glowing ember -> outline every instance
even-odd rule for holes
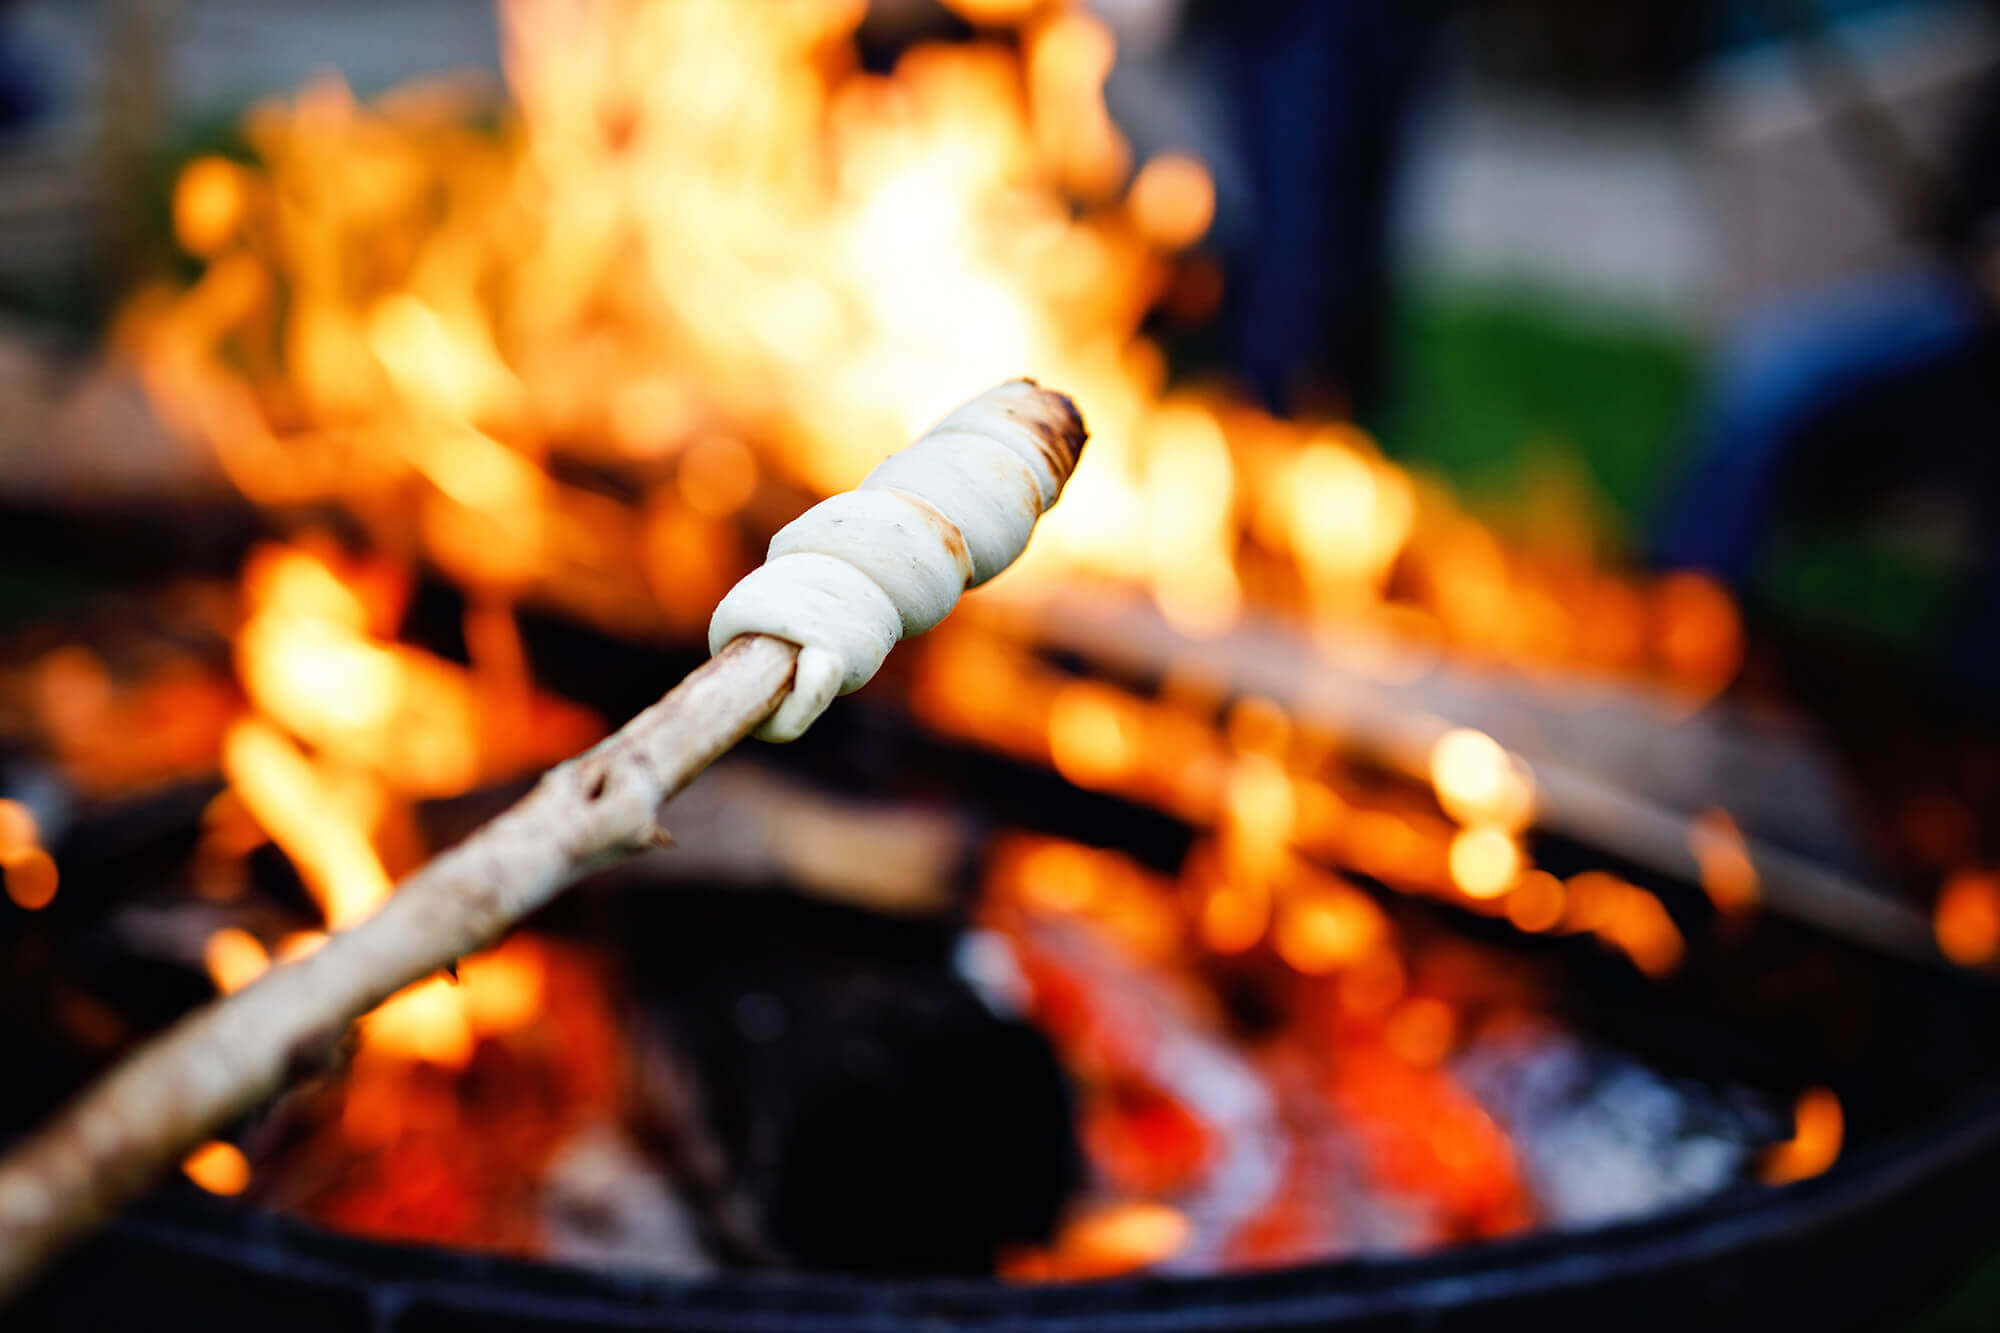
[[[1939,895],[1934,912],[1935,935],[1941,951],[1954,962],[1964,966],[1977,966],[1991,961],[2000,950],[2000,880],[1985,872],[1959,872],[1950,877]]]
[[[1531,1207],[1506,1135],[1450,1075],[1436,1066],[1454,1036],[1450,1012],[1416,999],[1396,1012],[1403,1019],[1402,1050],[1350,1043],[1328,1077],[1328,1093],[1335,1106],[1354,1121],[1367,1153],[1367,1170],[1384,1185],[1406,1192],[1424,1205],[1430,1238],[1435,1242],[1456,1238],[1503,1235],[1523,1229],[1531,1219]]]
[[[38,910],[49,905],[55,897],[59,879],[58,869],[52,857],[41,848],[31,847],[0,859],[0,875],[4,875],[7,895],[17,905],[28,910]]]
[[[370,1028],[345,1078],[315,1090],[330,1130],[290,1146],[269,1173],[293,1209],[328,1226],[375,1236],[521,1253],[538,1253],[540,1225],[534,1205],[550,1162],[577,1134],[615,1122],[627,1112],[626,1064],[612,998],[604,987],[605,960],[553,942],[517,937],[496,952],[461,964],[461,978],[486,994],[442,1015],[423,1015],[421,1008],[459,990],[443,977],[404,992],[368,1020]],[[445,1038],[469,1035],[464,1047],[450,1049]]]
[[[1405,968],[1397,954],[1385,951],[1371,957],[1340,977],[1337,994],[1340,1007],[1354,1017],[1368,1019],[1381,1017],[1401,999],[1406,985]]]
[[[1795,1128],[1792,1139],[1775,1147],[1762,1159],[1761,1174],[1766,1183],[1777,1185],[1805,1179],[1821,1174],[1831,1167],[1840,1154],[1844,1135],[1844,1118],[1840,1102],[1833,1092],[1825,1088],[1812,1088],[1801,1094],[1794,1109]]]
[[[33,849],[39,842],[39,829],[32,812],[19,801],[0,798],[0,859]]]
[[[1562,881],[1544,871],[1532,871],[1524,875],[1507,895],[1504,906],[1507,919],[1519,929],[1532,933],[1551,930],[1561,922],[1565,914],[1567,893]]]
[[[242,1193],[250,1184],[251,1168],[243,1153],[233,1145],[219,1141],[210,1141],[197,1149],[182,1162],[182,1170],[194,1183],[210,1193],[231,1196]]]
[[[1284,900],[1273,932],[1275,949],[1286,962],[1304,974],[1321,975],[1357,964],[1383,946],[1388,932],[1386,921],[1379,907],[1364,892],[1336,882],[1293,891]]]
[[[1758,877],[1740,832],[1726,812],[1713,809],[1696,820],[1690,831],[1690,848],[1700,869],[1700,883],[1720,911],[1739,914],[1756,906],[1759,894]]]
[[[1676,969],[1684,952],[1684,940],[1660,901],[1647,891],[1615,875],[1593,871],[1574,876],[1566,885],[1567,909],[1564,924],[1567,929],[1590,930],[1625,952],[1641,970],[1652,976],[1662,976]]]
[[[1404,1003],[1388,1016],[1384,1026],[1384,1042],[1388,1049],[1406,1062],[1416,1065],[1436,1065],[1449,1055],[1455,1038],[1456,1022],[1451,1007],[1436,997],[1416,997]]]
[[[1086,1280],[1106,1278],[1157,1265],[1179,1252],[1189,1239],[1190,1225],[1183,1215],[1167,1205],[1145,1202],[1128,1202],[1097,1207],[1067,1221],[1049,1251],[1017,1256],[1002,1267],[1005,1275],[1021,1280]]]
[[[19,801],[0,799],[0,878],[11,901],[25,910],[39,910],[53,901],[60,877],[55,862],[38,844],[39,829],[32,812]]]

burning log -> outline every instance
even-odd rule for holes
[[[1788,840],[1843,850],[1848,836],[1833,813],[1842,809],[1803,738],[1739,708],[1691,722],[1645,690],[1598,683],[1581,701],[1517,678],[1426,661],[1412,652],[1352,631],[1352,663],[1335,660],[1317,644],[1281,624],[1242,618],[1227,641],[1188,637],[1141,601],[1058,590],[1034,594],[1009,609],[1044,650],[1070,654],[1137,680],[1173,673],[1184,687],[1197,684],[1216,696],[1241,695],[1276,700],[1301,721],[1326,727],[1351,750],[1419,782],[1433,777],[1438,744],[1454,727],[1473,727],[1501,741],[1532,770],[1532,810],[1537,826],[1608,850],[1674,878],[1710,883],[1701,861],[1713,831],[1703,820],[1673,807],[1703,800],[1770,826],[1776,836],[1742,835],[1740,856],[1762,906],[1872,950],[1936,965],[1944,963],[1926,916],[1870,888],[1844,869],[1786,848]]]
[[[859,492],[826,501],[773,540],[773,558],[725,597],[710,628],[715,657],[601,744],[550,771],[524,800],[405,880],[380,910],[327,944],[188,1018],[117,1067],[48,1126],[0,1160],[0,1293],[17,1289],[61,1246],[98,1224],[195,1144],[330,1058],[350,1024],[396,992],[499,938],[511,926],[596,868],[669,840],[656,821],[659,805],[755,728],[778,739],[797,736],[837,694],[863,685],[898,639],[942,620],[963,588],[989,579],[1020,555],[1040,514],[1054,503],[1085,442],[1083,423],[1068,398],[1019,380],[973,400],[870,475]]]

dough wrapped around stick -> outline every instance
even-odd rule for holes
[[[1020,556],[1040,516],[1058,499],[1086,439],[1081,419],[1069,399],[1024,379],[1001,384],[954,410],[910,446],[881,463],[856,489],[820,502],[774,536],[765,564],[740,581],[718,604],[708,633],[712,653],[743,634],[763,633],[795,643],[801,648],[793,689],[756,735],[775,742],[796,739],[837,696],[864,686],[899,639],[931,629],[949,613],[961,592],[989,580]]]

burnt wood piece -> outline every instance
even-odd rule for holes
[[[951,964],[958,931],[949,919],[899,920],[822,901],[732,888],[623,895],[622,943],[634,961],[632,983],[655,1027],[668,1033],[707,1136],[720,1150],[719,1179],[702,1182],[729,1230],[724,1246],[740,1258],[762,1258],[809,1271],[989,1274],[1004,1247],[1046,1240],[1082,1176],[1068,1084],[1046,1039],[1028,1024],[991,1012]]]

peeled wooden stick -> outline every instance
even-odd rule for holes
[[[18,1289],[58,1249],[103,1222],[192,1148],[293,1080],[327,1063],[350,1025],[395,992],[482,948],[585,874],[664,840],[657,808],[752,730],[772,721],[784,740],[798,734],[836,693],[864,684],[897,639],[942,620],[963,588],[992,576],[1018,557],[1039,514],[1054,502],[1084,443],[1083,424],[1066,397],[1016,380],[969,402],[871,475],[860,490],[823,502],[777,535],[770,563],[753,572],[719,605],[711,636],[715,657],[601,744],[550,771],[520,802],[407,878],[377,912],[302,959],[274,967],[255,983],[192,1013],[116,1066],[48,1124],[0,1159],[0,1298]]]

